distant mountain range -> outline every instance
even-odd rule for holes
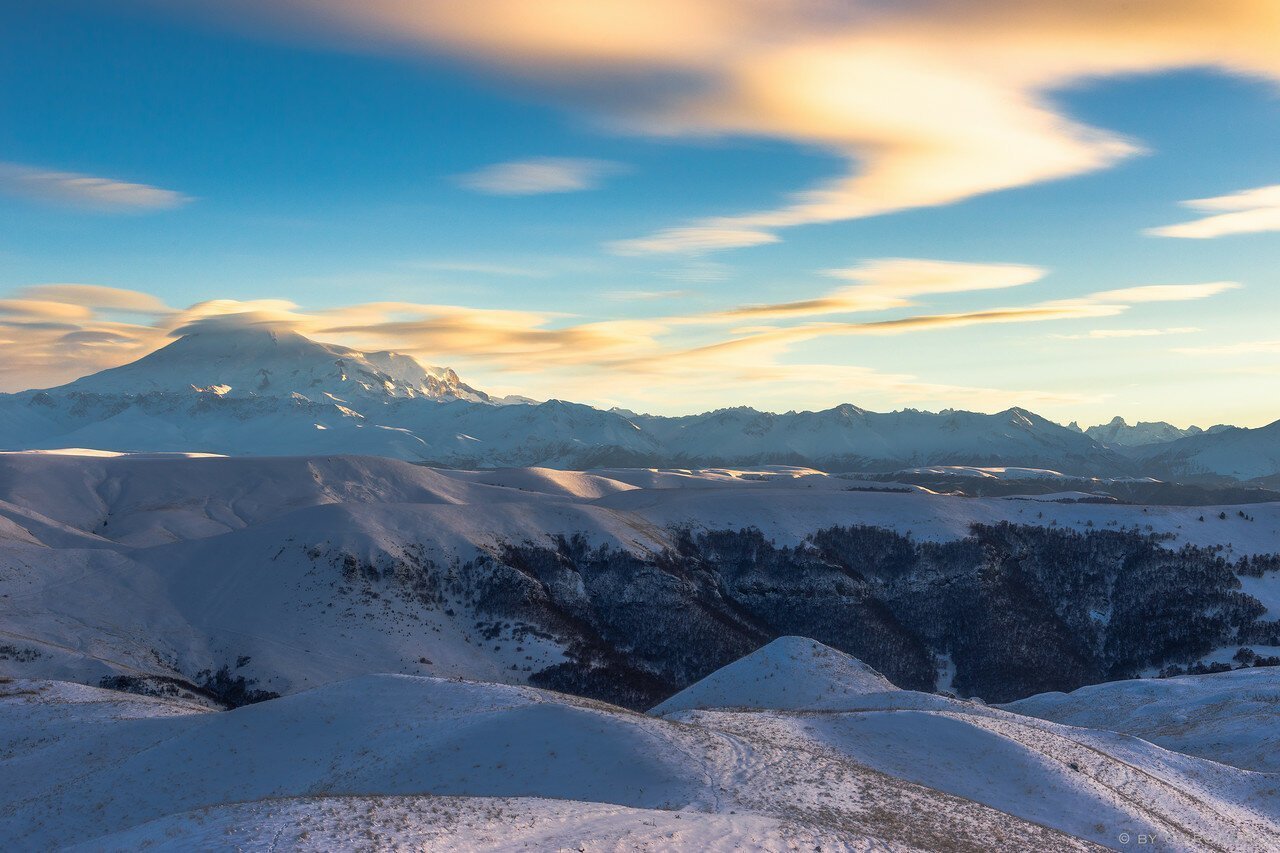
[[[1280,475],[1280,422],[1256,430],[1221,426],[1182,430],[1165,423],[1127,424],[1121,419],[1086,429],[1060,425],[1019,407],[992,414],[953,410],[874,413],[846,403],[828,410],[776,414],[743,407],[679,417],[646,415],[555,400],[538,402],[522,397],[495,397],[464,383],[452,369],[423,366],[409,356],[388,352],[363,352],[311,340],[289,330],[242,326],[198,328],[140,360],[55,388],[0,395],[0,447],[7,449],[89,448],[132,451],[198,451],[233,455],[370,454],[451,467],[541,466],[579,469],[608,466],[677,467],[788,464],[843,471],[887,471],[925,465],[1014,466],[1050,469],[1077,476],[1252,480]]]

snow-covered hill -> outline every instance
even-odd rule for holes
[[[951,793],[1107,846],[1123,846],[1141,836],[1158,849],[1244,849],[1260,843],[1267,850],[1274,837],[1279,799],[1272,778],[1193,759],[1105,731],[1109,721],[1106,706],[1096,708],[1091,730],[1058,725],[969,702],[887,687],[861,662],[802,638],[783,638],[715,673],[653,711],[665,717],[740,735],[767,730],[776,737],[826,744],[864,767]],[[1280,685],[1280,669],[1259,670],[1258,684]],[[769,688],[775,678],[778,684],[798,683],[806,699]],[[1266,723],[1255,720],[1256,736],[1265,737]],[[739,703],[749,696],[753,700],[748,711]],[[714,697],[728,700],[716,710]],[[770,699],[777,699],[779,709],[769,709]]]
[[[79,842],[89,849],[136,849],[148,840],[175,849],[205,848],[195,839],[208,838],[217,847],[268,842],[252,817],[257,809],[226,806],[256,803],[285,811],[280,842],[316,850],[337,833],[338,847],[387,841],[434,836],[456,849],[469,832],[498,850],[554,832],[577,848],[634,830],[662,844],[667,831],[689,844],[759,841],[776,849],[799,843],[827,848],[893,844],[903,849],[932,849],[931,838],[1020,837],[1040,846],[1085,849],[1072,839],[995,810],[862,769],[814,743],[811,755],[759,738],[687,726],[527,688],[398,676],[368,676],[226,713],[116,719],[101,695],[69,697],[59,683],[19,682],[1,686],[0,733],[4,748],[0,762],[0,826],[11,849],[39,849]],[[235,832],[211,839],[196,810]],[[53,750],[38,745],[57,739]]]
[[[1057,693],[1041,694],[1003,706],[1006,710],[1075,726],[1103,728],[1140,737],[1165,748],[1251,770],[1280,774],[1280,666],[1243,668],[1228,672],[1161,679],[1138,679],[1087,686],[1069,694]]]
[[[850,480],[797,468],[569,472],[549,469],[441,470],[375,457],[188,458],[16,453],[0,455],[0,674],[98,683],[106,679],[225,704],[247,689],[287,693],[362,674],[385,672],[532,683],[645,708],[778,635],[803,632],[865,658],[901,686],[948,689],[997,701],[1074,687],[1169,663],[1184,665],[1230,645],[1279,646],[1280,573],[1264,556],[1235,573],[1238,558],[1280,552],[1280,504],[1208,508],[964,498]]]
[[[1136,738],[1064,725],[935,695],[884,688],[831,701],[848,686],[879,678],[872,670],[812,641],[788,637],[723,670],[702,697],[725,691],[763,697],[757,709],[674,710],[654,717],[530,688],[404,676],[365,676],[227,712],[46,681],[0,682],[0,829],[10,849],[138,850],[389,847],[630,849],[1087,850],[1138,842],[1157,850],[1269,850],[1280,830],[1277,778],[1173,752]],[[778,709],[753,688],[765,676],[810,685],[819,710],[790,700]]]
[[[650,713],[661,716],[697,709],[762,709],[823,711],[853,709],[866,702],[868,696],[898,691],[895,686],[872,668],[855,658],[811,640],[799,637],[781,637],[755,652],[716,671],[653,708]]]

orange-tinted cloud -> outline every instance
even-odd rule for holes
[[[1088,298],[1102,302],[1119,302],[1128,304],[1152,302],[1171,302],[1197,300],[1221,294],[1241,287],[1240,283],[1228,281],[1219,281],[1193,284],[1159,285],[1148,285],[1101,292],[1092,295]]]
[[[889,258],[867,261],[850,268],[826,270],[828,276],[858,282],[855,286],[841,288],[820,297],[783,303],[741,306],[716,315],[726,320],[765,319],[872,311],[911,306],[915,297],[1009,288],[1036,282],[1046,274],[1045,270],[1032,266],[1012,264],[985,264],[902,258]]]
[[[988,325],[1105,318],[1121,315],[1139,303],[1176,302],[1208,298],[1239,287],[1235,282],[1213,282],[1201,284],[1144,286],[1096,293],[1073,299],[1053,300],[1021,306],[997,307],[971,311],[931,314],[917,314],[885,320],[853,322],[812,321],[788,326],[765,326],[735,329],[733,338],[691,349],[667,353],[677,365],[703,356],[731,354],[733,359],[742,359],[747,351],[761,352],[767,350],[778,353],[794,343],[832,336],[891,335]],[[795,318],[833,313],[827,298],[785,304],[786,317]],[[704,322],[714,322],[732,312],[704,315]],[[697,318],[675,318],[673,322],[695,322]]]
[[[99,285],[77,284],[42,284],[22,288],[19,292],[25,298],[50,300],[63,304],[69,303],[89,309],[114,309],[127,312],[150,314],[168,313],[173,310],[157,297],[136,291]]]
[[[92,309],[79,304],[32,298],[0,299],[0,317],[25,321],[71,322],[90,319],[93,315]]]
[[[1210,215],[1198,219],[1176,224],[1148,229],[1146,233],[1155,236],[1194,239],[1208,239],[1230,235],[1280,231],[1280,185],[1273,185],[1217,197],[1182,202],[1184,206]]]
[[[142,356],[185,330],[223,324],[287,326],[312,337],[368,350],[395,349],[430,363],[451,365],[491,390],[609,402],[624,386],[631,401],[669,408],[684,399],[694,409],[709,389],[739,389],[754,400],[784,400],[785,394],[829,394],[834,377],[840,376],[842,393],[874,393],[896,400],[975,404],[975,400],[1029,403],[1050,398],[1024,388],[1009,392],[945,385],[856,365],[790,363],[792,348],[806,340],[853,335],[893,335],[976,326],[1118,316],[1143,303],[1207,298],[1231,288],[1231,282],[1205,284],[1147,286],[1102,292],[1078,298],[946,313],[924,313],[871,321],[834,322],[825,317],[865,308],[865,299],[833,303],[830,295],[776,306],[767,318],[796,324],[724,326],[741,309],[638,320],[599,320],[555,313],[402,302],[376,302],[313,311],[286,300],[208,300],[180,310],[157,310],[160,303],[144,293],[83,285],[39,286],[0,301],[0,383],[13,390],[52,385]],[[931,294],[1016,287],[1041,276],[1039,268],[893,259],[869,262],[838,275],[857,278],[881,298],[906,306]],[[150,317],[137,323],[111,319],[122,312]]]
[[[1047,0],[916,0],[900,3],[837,3],[821,0],[548,0],[532,6],[524,0],[233,0],[213,6],[196,0],[150,0],[155,8],[183,7],[252,31],[319,39],[345,49],[435,53],[511,78],[621,128],[647,134],[695,137],[732,135],[778,139],[835,153],[848,164],[842,174],[762,210],[695,220],[614,245],[621,252],[700,251],[772,242],[780,229],[951,203],[981,194],[1099,170],[1141,151],[1141,143],[1071,119],[1053,99],[1054,92],[1087,80],[1193,67],[1280,81],[1280,5],[1273,0]]]

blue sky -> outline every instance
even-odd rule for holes
[[[1058,420],[1154,419],[1258,425],[1275,419],[1280,333],[1276,332],[1280,213],[1280,71],[1265,3],[1175,4],[1189,35],[1181,42],[1164,6],[1140,3],[1138,22],[1113,20],[1089,2],[1061,7],[1078,33],[1055,19],[1006,22],[994,0],[981,54],[922,52],[936,29],[983,27],[920,4],[911,18],[873,15],[819,28],[802,10],[762,22],[717,3],[618,5],[616,20],[590,21],[578,0],[557,0],[546,7],[584,25],[582,44],[521,18],[502,0],[445,8],[427,0],[411,18],[392,0],[323,0],[314,19],[300,0],[229,4],[34,0],[0,8],[0,283],[6,389],[45,385],[138,356],[189,322],[228,312],[358,346],[400,349],[456,369],[478,386],[675,414],[743,403],[778,410],[853,402],[869,408],[1000,408],[1019,403]],[[1143,24],[1176,33],[1133,56],[1112,50],[1113,33]],[[1147,230],[1221,215],[1243,214],[1172,237]],[[688,46],[645,38],[648,23],[690,33]],[[1257,194],[1193,210],[1181,203],[1247,192]],[[820,185],[831,190],[820,204],[787,200]],[[1042,39],[1033,69],[1016,46]]]

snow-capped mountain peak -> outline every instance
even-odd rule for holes
[[[211,392],[221,396],[289,397],[297,394],[315,402],[405,398],[462,399],[488,403],[489,396],[463,382],[450,368],[425,367],[409,356],[387,351],[363,352],[337,345],[317,342],[287,328],[257,325],[191,327],[175,341],[135,362],[87,376],[55,390],[101,394],[136,394],[152,392]]]
[[[1203,432],[1199,427],[1193,426],[1183,429],[1166,422],[1138,422],[1132,425],[1128,424],[1122,416],[1116,416],[1108,423],[1087,428],[1083,432],[1102,444],[1115,447],[1131,447],[1168,442]]]

